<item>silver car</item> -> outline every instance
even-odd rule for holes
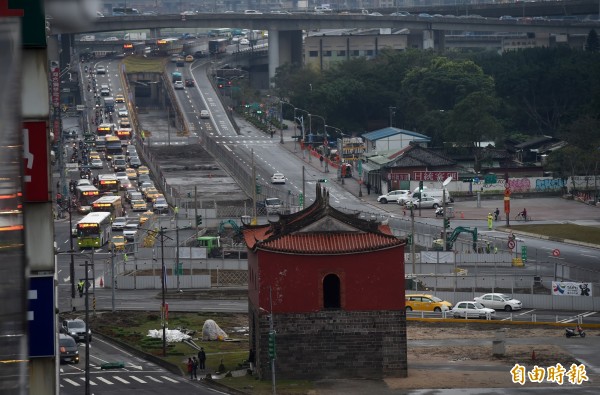
[[[515,310],[521,310],[522,306],[521,301],[514,299],[507,295],[499,293],[490,293],[474,298],[475,301],[480,303],[485,307],[497,310],[504,310],[508,312]]]
[[[487,308],[481,304],[477,302],[473,301],[461,301],[456,303],[455,307],[450,311],[454,318],[471,318],[488,319],[486,318],[492,319],[495,317],[496,311],[490,308]]]

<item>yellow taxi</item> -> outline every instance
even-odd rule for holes
[[[447,311],[451,310],[453,306],[452,303],[443,300],[437,297],[430,294],[405,294],[405,309],[407,312],[415,310],[416,311],[431,311],[438,312]]]
[[[149,174],[149,168],[146,166],[139,166],[137,170],[138,175],[145,174]]]
[[[115,97],[115,102],[118,103],[125,103],[125,98],[123,94],[117,94]]]
[[[100,154],[96,151],[90,151],[89,156],[89,160],[91,161],[95,159],[101,159]]]
[[[152,211],[146,211],[140,215],[139,223],[142,225],[155,215],[154,214]]]
[[[129,180],[138,178],[137,177],[137,173],[135,169],[131,168],[127,168],[125,171]]]
[[[114,251],[124,251],[126,242],[125,237],[122,235],[116,235],[112,236],[110,244],[112,249],[114,249]]]
[[[188,55],[185,57],[185,61],[188,62],[193,62],[194,60],[193,56],[192,55]]]
[[[155,188],[150,188],[146,190],[145,191],[145,197],[148,202],[154,202],[155,199],[159,196],[161,196],[161,193]]]
[[[132,206],[132,210],[135,211],[146,211],[147,209],[147,205],[145,201],[143,200],[137,199],[139,200],[132,200],[131,204]]]

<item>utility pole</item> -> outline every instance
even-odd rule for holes
[[[166,357],[166,304],[165,300],[166,296],[166,286],[165,282],[166,278],[166,271],[164,259],[164,232],[166,228],[160,226],[161,246],[161,268],[162,266],[161,275],[162,304],[161,308],[162,316],[162,351],[163,357]]]
[[[176,223],[176,260],[177,280],[177,286],[178,292],[181,292],[180,281],[180,267],[179,256],[180,258],[179,251],[179,228],[177,222]]]
[[[197,222],[198,214],[198,210],[197,191],[197,186],[194,186],[194,208],[195,214],[194,218],[196,219],[196,228],[197,232],[199,228],[198,220]]]
[[[72,297],[71,304],[72,304],[75,297],[75,271],[74,256],[72,253],[70,256],[70,267],[71,289],[71,299]],[[70,251],[74,251],[73,236],[71,233],[72,231],[72,222],[71,203],[71,199],[69,199],[69,224],[70,246]]]
[[[85,395],[90,395],[90,355],[89,332],[88,334],[89,326],[89,305],[88,266],[88,260],[85,260],[84,264],[85,274],[85,293],[86,291],[85,300],[85,316],[86,330],[85,337],[86,335],[85,350],[85,360],[86,358],[85,367]]]
[[[395,114],[396,107],[389,106],[389,126],[392,127],[393,127],[393,118]]]
[[[253,149],[251,149],[251,156],[252,178],[252,193],[253,207],[253,211],[252,209],[253,215],[252,224],[256,224],[257,220],[257,211],[256,207],[257,203],[257,194],[256,187],[257,189],[256,180],[256,169],[254,165],[254,158]]]
[[[306,196],[305,191],[305,167],[303,164],[302,169],[302,192],[303,198],[302,205],[302,209],[306,208],[305,207]]]
[[[114,263],[115,254],[114,247],[113,247],[111,255],[111,284],[112,282],[111,291],[111,309],[113,313],[116,311],[115,302],[115,289],[116,285],[115,283],[116,279],[115,272],[115,261]]]
[[[415,250],[415,233],[414,222],[415,224],[414,217],[414,203],[413,205],[411,201],[410,211],[411,221],[411,256],[413,275],[416,275],[416,266],[415,261],[416,257]]]

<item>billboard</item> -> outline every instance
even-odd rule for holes
[[[560,282],[552,281],[552,296],[577,296],[592,297],[592,283],[565,282]]]

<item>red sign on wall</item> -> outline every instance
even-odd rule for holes
[[[51,61],[50,71],[51,77],[51,101],[54,108],[58,108],[60,104],[60,70],[57,61]]]
[[[442,182],[449,177],[453,177],[453,180],[458,180],[458,173],[451,171],[413,171],[413,181],[437,181]]]
[[[48,146],[47,129],[46,121],[37,121],[35,122],[24,122],[23,127],[24,138],[23,142],[24,168],[24,200],[28,202],[46,202],[50,201],[49,188]]]

